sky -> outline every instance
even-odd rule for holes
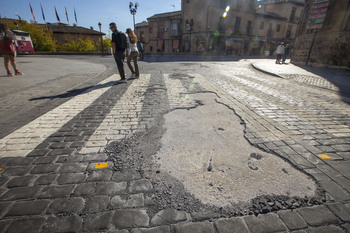
[[[128,28],[133,28],[133,17],[129,9],[130,0],[58,0],[0,0],[0,16],[3,18],[9,18],[18,19],[16,12],[20,15],[21,18],[29,22],[33,19],[30,8],[31,3],[37,23],[44,23],[40,4],[42,5],[46,21],[49,23],[58,23],[55,13],[55,7],[56,7],[61,23],[68,23],[66,18],[65,7],[67,8],[69,23],[71,25],[75,24],[74,8],[75,8],[78,22],[77,25],[88,28],[92,26],[95,30],[99,31],[98,23],[101,22],[102,26],[101,32],[108,34],[109,30],[109,23],[114,21],[117,25],[119,30],[124,32]],[[139,6],[135,17],[136,24],[147,20],[147,18],[152,16],[155,14],[181,10],[181,0],[132,0],[133,3],[138,2]]]

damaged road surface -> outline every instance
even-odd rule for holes
[[[152,182],[153,190],[146,197],[154,203],[147,209],[151,216],[164,209],[176,209],[190,213],[208,211],[224,216],[232,216],[263,213],[283,209],[294,209],[298,207],[322,203],[324,199],[314,180],[277,155],[265,152],[249,143],[244,136],[245,125],[232,109],[221,102],[217,95],[203,88],[195,77],[179,74],[170,76],[165,75],[164,83],[160,82],[153,84],[151,90],[146,92],[145,97],[146,103],[154,93],[153,87],[157,87],[157,93],[159,100],[166,99],[170,102],[155,101],[151,103],[157,105],[159,117],[153,122],[149,124],[146,131],[138,133],[131,137],[110,144],[107,148],[110,160],[114,162],[115,170],[133,169]]]
[[[222,207],[243,202],[248,202],[260,195],[281,195],[303,197],[314,197],[316,186],[313,180],[303,173],[294,168],[287,162],[275,155],[266,153],[250,145],[243,136],[244,127],[239,119],[232,110],[221,104],[216,102],[214,94],[199,94],[190,97],[202,101],[203,105],[190,110],[175,110],[165,115],[165,126],[166,131],[162,139],[162,148],[156,156],[159,160],[161,170],[170,174],[180,180],[188,191],[204,203]]]

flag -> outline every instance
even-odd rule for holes
[[[66,8],[65,6],[65,11],[68,24],[69,24],[69,22],[68,13]]]
[[[60,19],[57,12],[56,8],[55,6],[55,11],[58,22],[60,22]]]
[[[43,19],[46,23],[46,21],[43,9],[41,4],[40,3],[42,14]]]
[[[35,16],[31,5],[30,3],[30,8],[33,18],[34,22],[35,20]]]
[[[74,7],[74,11],[75,19],[76,23],[78,23],[77,18],[76,11]]]

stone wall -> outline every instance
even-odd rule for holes
[[[337,66],[350,67],[350,32],[324,33],[318,32],[316,36],[312,51],[310,57],[309,64],[312,65]],[[297,38],[295,44],[292,55],[292,61],[297,64],[300,63],[305,64],[314,34],[303,35]]]

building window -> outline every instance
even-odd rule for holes
[[[280,32],[281,25],[279,24],[277,24],[276,32]]]
[[[171,36],[177,36],[179,35],[178,26],[178,21],[171,21]]]
[[[268,37],[272,37],[272,28],[273,24],[271,23],[269,23],[269,25],[267,35]]]
[[[149,28],[149,33],[152,33],[152,28]]]
[[[186,3],[190,3],[190,0],[186,0]]]
[[[251,29],[252,21],[248,21],[246,30],[246,34],[250,35],[251,33]]]
[[[241,18],[240,17],[236,17],[235,29],[235,33],[239,33],[240,31]]]
[[[264,28],[264,22],[261,22],[260,25],[260,30],[263,30]]]
[[[290,21],[293,22],[295,18],[296,8],[297,7],[293,7],[292,10],[290,18]]]

